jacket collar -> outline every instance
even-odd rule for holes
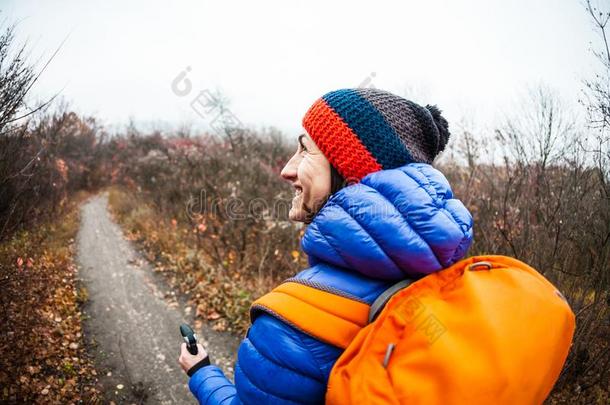
[[[384,170],[367,175],[360,183],[348,186],[331,196],[308,227],[301,242],[304,252],[308,254],[310,266],[322,262],[358,272],[372,278],[387,280],[397,280],[405,278],[416,278],[445,268],[464,257],[472,241],[472,216],[460,201],[454,198],[446,178],[429,164],[413,163],[396,169]]]

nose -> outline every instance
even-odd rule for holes
[[[282,169],[280,174],[285,180],[293,182],[297,179],[297,174],[298,162],[299,158],[297,154],[294,154],[291,158]]]

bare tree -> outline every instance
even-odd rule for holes
[[[519,103],[520,109],[516,114],[508,119],[503,129],[496,131],[497,139],[500,143],[499,147],[510,153],[515,164],[538,165],[543,171],[547,166],[559,163],[574,141],[575,120],[555,92],[543,84],[529,90],[527,96]]]
[[[0,136],[4,135],[8,125],[13,122],[16,115],[23,106],[25,98],[32,85],[35,80],[36,76],[33,70],[26,62],[25,54],[26,50],[25,45],[13,52],[12,45],[14,41],[14,26],[9,26],[0,36]]]
[[[610,48],[607,29],[610,18],[610,10],[603,10],[592,5],[590,0],[587,0],[585,7],[590,16],[595,29],[603,42],[598,50],[593,47],[592,51],[599,62],[599,70],[594,79],[584,81],[585,87],[583,104],[586,108],[590,125],[596,132],[593,140],[583,145],[592,155],[604,187],[603,191],[606,198],[610,199],[610,186],[609,182],[610,172],[610,136],[608,132],[610,125]]]

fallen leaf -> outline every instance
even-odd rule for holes
[[[208,313],[207,318],[209,320],[216,320],[220,318],[221,316],[218,312],[214,311],[210,311],[212,312]]]

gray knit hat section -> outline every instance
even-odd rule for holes
[[[428,109],[408,100],[383,90],[367,88],[358,88],[358,94],[371,103],[383,116],[388,123],[392,127],[411,154],[415,162],[431,163],[439,152],[443,149],[446,141],[441,141],[439,131],[431,113]]]

